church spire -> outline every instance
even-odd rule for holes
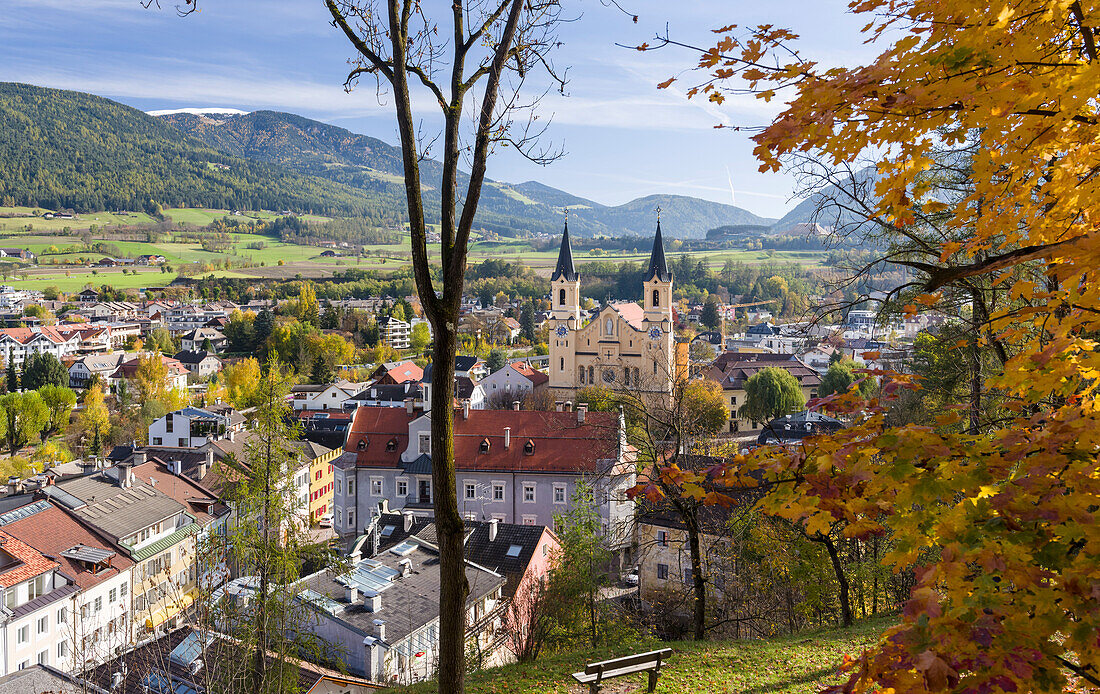
[[[566,221],[556,266],[551,278],[551,282],[560,279],[571,282],[576,282],[578,278],[574,265],[569,239],[568,226],[568,222]]]
[[[668,269],[665,256],[659,216],[658,218],[656,232],[648,270],[644,280],[648,282],[655,279],[662,282],[672,282],[672,276]]]

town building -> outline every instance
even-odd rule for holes
[[[191,351],[185,350],[176,353],[173,358],[180,362],[188,371],[193,376],[200,379],[207,378],[220,371],[222,367],[222,361],[211,352],[204,350]]]
[[[363,384],[340,381],[334,384],[304,384],[296,385],[291,388],[293,410],[306,410],[321,411],[334,410],[339,411],[344,409],[344,404],[362,391]]]
[[[667,266],[659,221],[649,263],[643,282],[643,302],[609,303],[586,324],[582,319],[580,307],[580,278],[574,267],[567,225],[563,234],[557,262],[551,277],[552,312],[549,346],[550,356],[549,387],[557,400],[573,400],[577,390],[593,385],[601,385],[614,389],[626,389],[644,396],[671,397],[672,385],[679,374],[687,374],[687,346],[676,344],[672,298],[673,277]]]
[[[792,354],[726,352],[717,357],[706,372],[706,378],[718,382],[722,389],[730,415],[728,426],[728,433],[747,433],[759,431],[763,423],[743,417],[739,414],[739,410],[745,403],[745,382],[754,375],[766,368],[773,367],[780,368],[788,371],[797,379],[805,401],[816,398],[822,375]]]
[[[216,409],[212,408],[203,409],[192,407],[187,407],[167,414],[152,423],[148,430],[148,439],[151,446],[158,447],[187,448],[198,448],[210,442],[225,438],[231,438],[237,433],[243,431],[245,421],[243,416],[231,408],[225,407]]]
[[[634,451],[626,442],[622,414],[588,413],[585,405],[571,411],[474,410],[464,406],[456,411],[454,426],[456,481],[460,510],[466,519],[554,527],[554,515],[569,509],[581,483],[592,489],[606,533],[620,558],[629,554],[633,505],[626,493],[635,484]],[[431,413],[409,413],[406,409],[362,407],[356,410],[342,457],[336,462],[334,527],[340,535],[360,534],[382,501],[390,508],[407,510],[426,517],[434,513],[430,425]]]
[[[382,341],[393,349],[400,350],[409,349],[411,345],[411,327],[409,323],[391,316],[383,316],[377,320],[377,324]]]
[[[198,351],[206,349],[209,341],[209,350],[215,353],[219,353],[225,350],[228,344],[228,340],[225,335],[216,329],[208,327],[201,327],[184,332],[180,337],[181,351]]]
[[[521,400],[530,393],[545,388],[549,380],[547,375],[530,367],[524,362],[512,362],[494,372],[481,381],[479,385],[484,392],[488,407],[494,409],[502,409],[511,406],[512,400]]]

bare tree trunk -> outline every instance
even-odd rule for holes
[[[849,584],[841,563],[839,553],[835,544],[828,535],[818,533],[812,540],[822,543],[826,547],[839,585],[840,595],[842,626],[847,627],[852,626],[853,618],[850,601],[850,591]]]
[[[706,636],[706,589],[704,571],[701,555],[700,529],[698,522],[697,511],[684,514],[688,534],[690,557],[692,573],[693,607],[693,640],[704,640]]]

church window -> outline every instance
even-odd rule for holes
[[[566,293],[564,288],[559,290],[559,304],[564,306],[566,301]]]
[[[588,368],[588,381],[591,385],[595,383],[594,378],[594,369],[591,365]]]
[[[560,370],[563,371],[564,371],[564,360],[563,356],[560,360]]]
[[[585,384],[585,379],[586,373],[584,368],[583,366],[580,370],[580,384],[583,385]]]
[[[652,299],[653,307],[660,307],[660,298],[658,289],[654,289],[652,295]]]
[[[623,384],[625,388],[630,386],[630,369],[625,367],[624,372],[624,380]]]
[[[614,326],[612,318],[608,318],[606,322],[606,326],[605,333],[608,335],[612,335],[614,332]]]
[[[635,388],[640,384],[639,375],[639,371],[637,367],[633,367],[633,381]]]
[[[604,370],[602,376],[604,381],[608,383],[613,383],[615,379],[615,374],[613,369],[609,368]]]
[[[656,360],[654,360],[653,363],[653,374],[657,376],[658,370],[658,365]]]

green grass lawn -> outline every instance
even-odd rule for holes
[[[845,653],[854,653],[877,640],[878,635],[891,623],[887,618],[861,621],[849,630],[831,629],[804,633],[767,641],[641,642],[627,648],[578,652],[543,657],[533,664],[516,664],[476,672],[467,676],[466,691],[470,694],[586,694],[588,689],[577,684],[570,673],[582,670],[587,663],[665,647],[672,648],[674,654],[663,669],[656,690],[658,694],[810,694],[841,680],[837,667]],[[646,674],[608,681],[607,692],[645,692]],[[392,694],[429,694],[438,690],[433,681],[387,691]]]
[[[93,275],[91,268],[71,268],[67,277],[63,268],[53,272],[28,275],[27,280],[16,277],[8,277],[5,282],[19,289],[34,289],[41,290],[51,286],[57,286],[61,292],[79,292],[89,284],[95,286],[107,285],[120,289],[166,286],[176,279],[176,273],[163,273],[158,269],[138,269],[139,275],[130,274],[124,275],[119,271],[96,270],[98,274]]]

